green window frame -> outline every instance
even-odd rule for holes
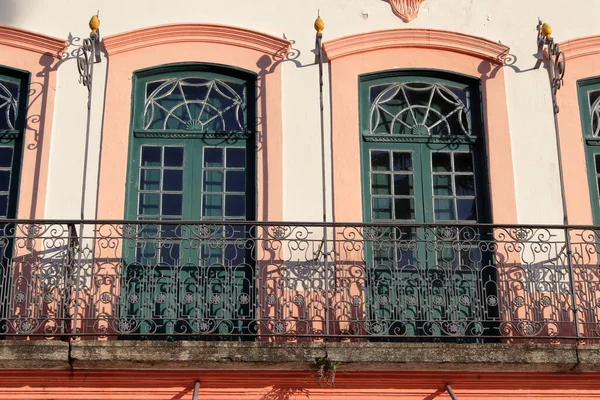
[[[126,316],[123,330],[136,333],[193,334],[234,334],[247,333],[254,315],[253,294],[253,262],[252,245],[243,243],[250,237],[249,227],[238,222],[254,220],[256,215],[256,104],[256,78],[253,73],[220,65],[184,63],[135,72],[125,215],[126,219],[156,222],[139,226],[135,239],[125,244],[122,285],[125,292],[121,315]],[[204,221],[223,222],[212,225],[210,235],[199,231],[198,225],[186,221]]]
[[[436,336],[485,333],[483,321],[490,318],[480,304],[485,292],[496,289],[481,287],[485,267],[489,262],[489,255],[482,253],[476,241],[482,231],[469,225],[488,222],[490,217],[484,137],[481,108],[481,90],[479,80],[468,76],[429,70],[397,70],[359,76],[360,132],[364,222],[403,223],[378,229],[377,239],[365,245],[368,332],[373,335]],[[429,223],[441,223],[443,227],[422,227]]]
[[[18,209],[21,169],[23,154],[23,145],[26,126],[30,76],[28,72],[5,67],[0,65],[0,283],[0,293],[4,299],[8,298],[11,289],[13,276],[12,269],[12,260],[14,249],[14,243],[15,225],[3,221],[16,218]],[[4,302],[0,307],[0,312],[3,317],[7,315],[8,302]],[[0,318],[0,330],[6,331],[6,319]]]
[[[28,72],[0,66],[0,220],[5,219],[16,218],[18,206],[18,193],[23,152],[23,139],[25,131],[30,74]]]
[[[584,148],[587,168],[591,207],[594,225],[600,224],[600,77],[582,79],[577,82],[578,99],[584,144]]]

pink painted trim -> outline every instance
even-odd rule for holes
[[[373,46],[366,46],[363,51],[370,51],[369,56],[356,52],[335,58],[331,63],[331,73],[333,176],[334,213],[336,221],[359,222],[363,220],[362,189],[361,184],[360,145],[358,76],[391,69],[407,69],[411,68],[434,69],[439,68],[442,59],[445,70],[481,78],[483,107],[488,160],[492,222],[502,224],[517,224],[516,199],[504,75],[503,69],[483,55],[477,57],[459,52],[451,54],[445,49],[416,47],[410,48],[408,41],[403,48],[384,48],[372,51]]]
[[[568,60],[562,88],[558,91],[557,96],[560,112],[557,116],[558,125],[560,134],[559,141],[563,162],[565,197],[570,224],[585,225],[594,225],[591,201],[591,196],[587,172],[590,167],[586,165],[585,150],[585,145],[583,141],[583,128],[581,122],[581,113],[578,96],[578,80],[599,76],[600,72],[597,67],[600,62],[600,36],[590,36],[559,43],[560,48],[565,54]]]
[[[145,28],[109,36],[103,39],[104,45],[109,56],[153,46],[166,44],[188,42],[204,42],[216,44],[222,44],[243,47],[270,55],[285,55],[292,44],[287,40],[246,29],[212,24],[170,24]]]
[[[69,42],[64,40],[48,36],[17,28],[5,26],[0,26],[0,44],[33,52],[40,54],[50,54],[54,57],[60,59],[65,50],[69,46]]]
[[[563,42],[559,44],[560,48],[565,54],[566,58],[570,60],[582,57],[600,54],[600,36],[592,36],[590,37],[579,38]]]
[[[27,46],[15,46],[12,42],[8,44],[0,39],[0,62],[8,67],[30,72],[29,96],[26,119],[26,124],[23,142],[23,156],[21,166],[21,175],[19,187],[17,217],[23,219],[44,218],[47,185],[47,179],[51,137],[54,111],[54,105],[57,77],[57,66],[59,62],[51,48],[47,47],[45,51],[40,47],[36,48],[27,48]]]
[[[283,216],[282,133],[282,86],[281,69],[273,52],[278,46],[289,42],[277,39],[277,45],[259,50],[233,43],[224,44],[222,38],[203,37],[201,41],[191,41],[187,24],[180,29],[173,25],[167,27],[172,33],[168,41],[162,41],[158,44],[154,35],[142,35],[137,38],[148,41],[118,46],[108,38],[108,46],[112,51],[108,65],[100,175],[97,217],[101,219],[118,219],[124,217],[125,193],[131,118],[132,78],[134,71],[161,65],[188,62],[213,63],[241,68],[256,73],[260,96],[258,100],[257,112],[260,122],[258,127],[259,145],[257,151],[257,177],[258,183],[257,220],[281,220]],[[242,38],[248,31],[244,29],[226,28],[229,32]],[[213,25],[195,26],[197,32],[209,32]],[[175,35],[178,31],[182,35],[179,41]]]
[[[497,64],[502,64],[504,59],[509,52],[509,47],[482,38],[454,32],[424,29],[397,29],[372,32],[344,37],[325,42],[324,49],[329,60],[334,60],[338,58],[370,51],[403,48],[416,48],[437,49],[457,53],[467,54]]]

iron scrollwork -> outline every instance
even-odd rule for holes
[[[551,89],[554,113],[558,115],[559,109],[557,101],[557,95],[558,91],[562,86],[566,68],[566,55],[561,51],[559,46],[549,34],[545,35],[543,31],[544,25],[540,19],[537,26],[537,39],[538,55],[549,61],[550,64],[549,69],[551,85]]]
[[[93,69],[92,67],[93,63],[97,63],[101,62],[100,41],[99,33],[91,33],[89,38],[83,39],[82,46],[78,49],[77,58],[77,64],[80,77],[80,83],[86,87],[90,92],[93,78]]]
[[[600,252],[600,230],[590,227],[411,224],[310,224],[237,221],[138,221],[134,222],[5,220],[0,235],[0,288],[6,296],[0,311],[0,334],[4,336],[174,338],[189,340],[288,337],[405,340],[496,340],[500,337],[553,341],[577,338],[600,339],[600,273],[597,260]],[[84,224],[84,235],[78,237],[74,228]],[[324,237],[332,238],[330,249],[322,245]]]

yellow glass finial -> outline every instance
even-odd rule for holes
[[[547,38],[549,38],[552,34],[552,27],[547,23],[543,23],[542,28],[542,35]]]
[[[97,33],[100,26],[100,21],[97,15],[93,15],[89,22],[89,26],[93,34]]]
[[[324,21],[322,20],[320,16],[318,16],[314,23],[314,27],[317,32],[317,33],[321,33],[324,29],[325,25]]]

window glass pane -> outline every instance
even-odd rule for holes
[[[372,211],[373,219],[377,220],[381,220],[383,219],[388,220],[392,220],[392,207],[391,198],[372,198]]]
[[[140,174],[140,190],[144,191],[155,190],[157,191],[160,190],[160,186],[161,170],[159,169],[141,169]]]
[[[455,216],[454,203],[453,199],[434,199],[434,205],[435,221],[450,221],[455,220]]]
[[[453,194],[452,183],[452,175],[433,175],[433,183],[434,195],[439,196],[450,196]]]
[[[245,192],[245,171],[226,171],[226,192]]]
[[[139,196],[139,214],[147,216],[150,215],[156,216],[159,215],[160,211],[159,207],[160,203],[160,195],[153,193],[147,194],[149,193],[141,193]]]
[[[223,192],[223,172],[220,170],[208,170],[204,172],[204,192]]]
[[[163,181],[163,190],[168,191],[183,191],[183,170],[164,170],[163,175],[164,176]]]
[[[465,220],[476,221],[477,219],[476,205],[476,201],[473,197],[472,199],[457,199],[457,204],[458,220],[464,221]]]
[[[455,178],[456,191],[458,196],[475,196],[475,184],[473,175],[456,175]]]
[[[162,216],[182,216],[182,194],[162,194]]]
[[[391,176],[388,174],[372,174],[372,194],[385,195],[391,195]]]
[[[408,152],[393,152],[393,171],[412,171],[412,154]]]
[[[387,151],[371,151],[371,169],[374,171],[390,171],[390,153]]]
[[[223,167],[223,148],[204,148],[204,167]]]
[[[184,159],[184,151],[182,147],[164,147],[164,165],[168,167],[182,167]]]
[[[223,215],[222,195],[203,195],[203,211],[202,215],[209,217],[222,217]]]
[[[413,199],[395,198],[395,219],[400,220],[414,220],[415,216],[414,201]]]
[[[595,161],[596,173],[599,174],[600,174],[600,154],[595,154]]]
[[[8,196],[6,195],[0,195],[0,217],[2,218],[6,218],[8,214]]]
[[[245,214],[245,196],[241,195],[226,195],[225,215],[231,217],[243,217]]]
[[[454,153],[454,164],[456,172],[473,172],[472,156],[471,153],[462,153],[456,152],[458,153]]]
[[[434,172],[452,172],[450,153],[446,152],[437,152],[431,154],[432,160],[432,167]]]
[[[11,167],[12,163],[12,159],[13,151],[12,147],[4,147],[0,146],[0,168],[5,167]]]
[[[394,177],[394,195],[401,195],[406,196],[414,194],[413,187],[413,175],[395,174]]]
[[[6,192],[9,190],[10,180],[11,171],[9,170],[0,170],[0,192]]]
[[[228,168],[245,168],[246,164],[246,150],[243,148],[227,148],[226,153],[226,161],[227,159],[226,166]]]
[[[142,150],[141,163],[142,166],[161,166],[162,162],[162,148],[159,146],[142,146]]]

